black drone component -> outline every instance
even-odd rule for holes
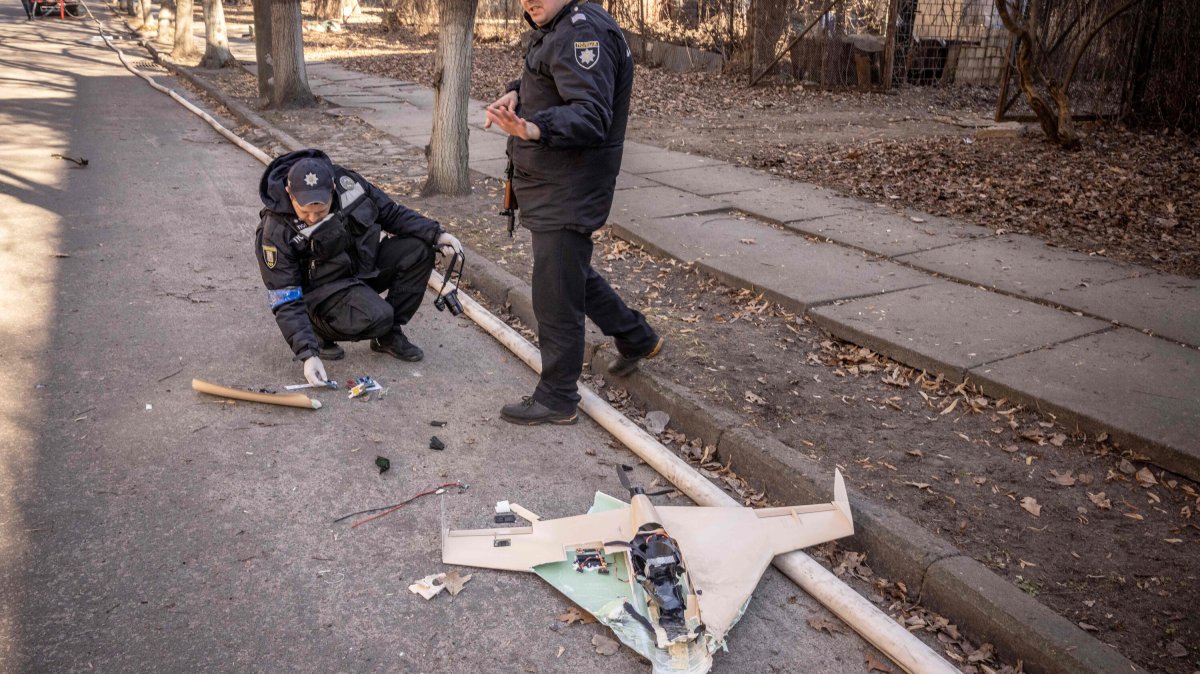
[[[623,606],[624,610],[637,622],[644,627],[649,632],[651,636],[655,636],[655,629],[647,618],[636,611],[636,610],[629,602],[625,602]]]
[[[631,497],[636,495],[657,496],[668,494],[674,492],[675,488],[666,489],[653,492],[645,492],[644,488],[632,486],[626,474],[634,469],[630,466],[622,464],[618,466],[618,476],[622,485],[629,493]]]
[[[634,570],[642,585],[659,610],[661,625],[670,632],[669,624],[679,629],[684,629],[686,604],[681,579],[683,573],[682,560],[677,542],[658,529],[638,533],[633,540],[631,550]]]
[[[494,515],[494,522],[498,524],[514,523],[516,522],[516,518],[515,514],[511,513],[503,513]]]
[[[449,310],[452,316],[458,316],[464,312],[463,306],[457,295],[457,287],[461,279],[465,264],[465,254],[455,252],[452,256],[447,266],[442,285],[434,302],[435,308],[439,311]],[[455,284],[454,289],[446,292],[451,283]]]

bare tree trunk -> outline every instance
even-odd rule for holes
[[[194,7],[193,0],[176,0],[176,18],[174,46],[171,53],[172,60],[180,61],[191,60],[197,56],[198,51],[195,45],[193,33],[193,19]]]
[[[203,13],[205,26],[206,44],[205,51],[200,63],[201,68],[221,68],[236,64],[236,60],[230,52],[222,4],[222,0],[203,0]]]
[[[173,41],[174,33],[175,5],[175,0],[161,0],[158,23],[158,31],[156,41],[161,44],[169,44]]]
[[[318,19],[343,21],[359,9],[358,0],[315,0],[313,12]]]
[[[435,99],[434,118],[429,151],[429,176],[422,190],[422,194],[468,194],[471,190],[468,166],[468,144],[467,107],[472,69],[472,43],[474,19],[478,0],[443,0],[434,81]]]
[[[270,100],[273,74],[271,52],[272,39],[271,22],[270,0],[253,0],[254,30],[256,53],[256,66],[259,98],[265,103]]]
[[[131,28],[137,31],[142,32],[147,31],[152,17],[152,7],[151,2],[144,0],[132,0],[131,14],[134,18],[130,23]]]
[[[307,79],[304,57],[302,33],[302,19],[299,0],[271,0],[272,47],[271,51],[274,77],[271,95],[271,105],[276,108],[295,107],[306,107],[315,104]]]
[[[760,69],[774,61],[779,40],[788,24],[788,4],[786,0],[751,0],[750,17],[748,31],[750,39],[750,61],[752,78]]]
[[[155,28],[155,22],[153,14],[153,0],[139,0],[141,17],[142,17],[143,26],[148,30]]]
[[[1095,25],[1091,25],[1081,39],[1069,40],[1069,33],[1084,30],[1078,27],[1078,17],[1067,25],[1059,36],[1052,35],[1050,8],[1043,0],[1029,0],[1027,11],[1023,14],[1020,10],[1023,6],[1011,0],[995,0],[996,9],[1004,25],[1015,38],[1017,50],[1017,66],[1022,91],[1048,139],[1066,149],[1078,148],[1081,141],[1074,124],[1069,91],[1077,66],[1096,35],[1115,18],[1142,0],[1127,0],[1111,8]],[[1060,81],[1047,75],[1043,45],[1053,44],[1055,48],[1065,41],[1076,44],[1068,69]],[[1080,8],[1080,17],[1086,12],[1099,10],[1099,5]]]

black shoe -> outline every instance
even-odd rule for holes
[[[410,342],[403,333],[397,331],[392,334],[389,340],[385,342],[380,339],[372,339],[370,343],[370,350],[387,354],[404,361],[415,362],[423,359],[423,351],[418,347]]]
[[[340,360],[345,357],[345,350],[335,342],[319,339],[318,356],[323,360],[327,360],[331,361]]]
[[[665,342],[664,338],[658,337],[653,347],[647,352],[640,355],[632,356],[627,356],[623,354],[619,354],[616,360],[608,369],[608,373],[617,377],[625,377],[637,370],[641,360],[653,358],[661,352]]]
[[[556,412],[527,396],[519,403],[513,403],[504,406],[501,411],[501,418],[511,423],[530,426],[545,424],[570,425],[576,423],[578,419],[578,411],[573,411],[569,413]]]

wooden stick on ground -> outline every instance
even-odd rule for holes
[[[199,392],[221,397],[260,403],[311,409],[318,409],[322,406],[320,401],[299,393],[283,394],[259,393],[236,389],[196,379],[192,379],[192,388]]]

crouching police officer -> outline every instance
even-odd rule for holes
[[[259,193],[264,205],[256,235],[255,251],[276,322],[312,385],[327,381],[323,360],[339,360],[346,353],[336,342],[371,339],[370,349],[407,361],[421,361],[423,353],[402,331],[419,306],[434,263],[434,248],[461,253],[461,243],[436,222],[398,204],[355,172],[332,163],[325,153],[311,148],[276,157],[262,176]]]

